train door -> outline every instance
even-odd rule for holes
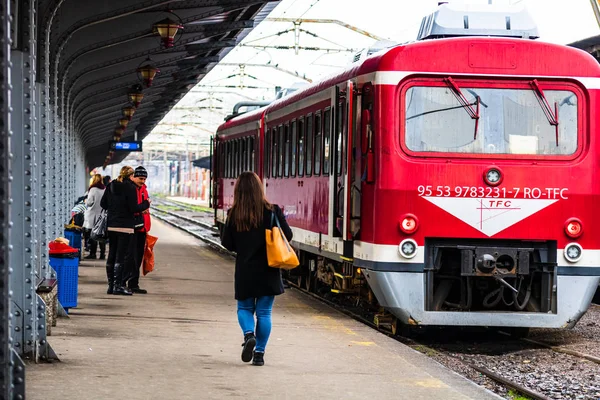
[[[354,82],[349,81],[344,89],[336,88],[334,103],[334,134],[333,143],[334,147],[333,180],[333,196],[334,214],[332,231],[334,237],[341,237],[344,242],[344,256],[352,258],[352,242],[356,237],[360,229],[359,211],[360,207],[360,176],[356,176],[357,162],[355,148],[359,145],[358,132],[356,128],[357,104],[357,93]]]

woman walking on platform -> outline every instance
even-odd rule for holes
[[[229,250],[237,253],[235,269],[235,298],[238,302],[237,312],[238,320],[244,335],[242,361],[247,362],[252,361],[253,365],[264,365],[264,353],[271,330],[271,316],[274,297],[284,292],[280,269],[268,267],[265,230],[271,227],[272,214],[275,214],[287,239],[291,241],[292,233],[280,208],[276,205],[272,205],[266,200],[260,179],[254,172],[243,172],[237,180],[234,189],[234,203],[229,213],[222,237],[222,245]],[[256,313],[256,326],[254,315]]]
[[[124,295],[132,295],[130,291],[125,288],[124,281],[125,256],[128,250],[130,240],[134,232],[134,214],[148,209],[151,201],[145,200],[138,204],[138,199],[135,185],[130,179],[134,172],[133,168],[129,166],[123,166],[118,178],[110,182],[101,201],[102,208],[108,210],[107,228],[109,240],[109,252],[106,267],[108,282],[107,294]]]

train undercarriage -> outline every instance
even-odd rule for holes
[[[555,276],[556,262],[556,242],[530,242],[512,241],[494,242],[484,241],[430,240],[426,244],[425,268],[421,278],[425,288],[423,311],[474,313],[488,313],[503,312],[556,314],[557,305]],[[401,321],[396,312],[381,306],[362,270],[353,265],[352,260],[336,261],[304,251],[299,251],[301,266],[290,272],[289,280],[307,291],[340,299],[355,307],[359,307],[372,317],[373,323],[393,333],[410,334],[415,328],[424,329],[420,322],[410,317]],[[502,329],[516,336],[525,336],[529,328],[517,326],[501,326]],[[447,325],[464,325],[449,321]]]

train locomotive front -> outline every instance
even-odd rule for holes
[[[380,303],[406,324],[523,327],[573,327],[588,308],[600,279],[600,262],[597,170],[599,157],[596,121],[590,111],[597,109],[600,68],[592,57],[575,49],[523,39],[491,38],[455,38],[432,40],[391,50],[378,61],[375,110],[376,181],[368,207],[363,209],[361,240],[355,246],[354,257]],[[372,217],[373,225],[364,225]]]

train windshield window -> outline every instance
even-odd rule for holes
[[[558,142],[555,126],[551,125],[533,90],[529,89],[471,88],[462,84],[461,89],[467,101],[475,108],[479,96],[479,123],[475,130],[476,121],[467,113],[449,87],[429,87],[415,86],[408,89],[405,96],[405,144],[409,150],[417,152],[434,152],[490,154],[569,155],[575,153],[578,147],[578,99],[576,93],[566,90],[552,90],[544,89],[544,93],[553,110],[555,103],[558,108]]]
[[[331,124],[331,109],[325,109],[323,117],[323,127],[324,137],[323,154],[324,152],[323,161],[323,175],[329,175],[330,155],[330,146]]]
[[[304,175],[305,155],[305,137],[304,124],[304,120],[301,118],[298,122],[298,176],[301,177]]]
[[[294,177],[296,176],[297,156],[297,123],[295,119],[291,124],[291,169],[290,174],[293,178]]]

